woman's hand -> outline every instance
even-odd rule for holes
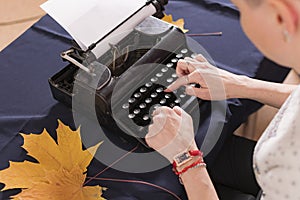
[[[194,132],[192,118],[183,110],[179,107],[175,106],[173,109],[166,107],[160,107],[156,109],[153,113],[153,123],[149,127],[149,131],[145,138],[148,145],[157,151],[166,158],[172,163],[174,156],[185,151],[190,150],[198,150],[194,138]]]
[[[238,97],[240,94],[239,87],[243,84],[243,80],[244,76],[237,75],[218,68],[210,64],[202,55],[198,55],[195,59],[190,58],[186,58],[183,60],[179,60],[177,65],[176,72],[179,78],[168,87],[165,91],[171,91],[175,90],[181,86],[186,86],[186,93],[190,95],[196,96],[202,99],[207,100],[222,100],[230,98]],[[188,85],[192,83],[200,84],[200,88]]]

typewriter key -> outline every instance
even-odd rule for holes
[[[174,102],[178,104],[179,103],[181,102],[181,99],[179,98],[174,101]]]
[[[156,76],[158,77],[162,77],[163,75],[163,73],[157,73]]]
[[[164,91],[165,90],[161,87],[159,88],[158,89],[157,87],[156,92],[160,93]]]
[[[198,54],[194,53],[191,55],[191,58],[195,59]]]
[[[162,106],[159,104],[155,104],[153,107],[153,109],[157,109],[158,108]]]
[[[182,49],[181,52],[182,54],[186,54],[188,51],[188,49]]]
[[[177,54],[176,57],[177,58],[179,59],[183,57],[183,54]]]
[[[138,106],[142,109],[146,107],[146,105],[147,104],[143,103]]]
[[[171,61],[171,62],[176,63],[178,62],[178,59],[177,58],[173,58]]]
[[[165,67],[160,70],[164,73],[168,71],[168,69],[169,68]]]
[[[173,73],[172,76],[173,78],[177,78],[177,74],[175,73]]]
[[[141,93],[136,93],[135,92],[134,97],[137,98],[141,97]]]
[[[184,93],[182,94],[180,94],[180,98],[182,98],[186,97],[186,94]]]
[[[157,77],[153,77],[152,79],[151,77],[151,82],[157,82],[158,80],[158,78]]]
[[[140,113],[140,109],[136,109],[132,112],[135,114],[139,114]]]
[[[129,107],[129,105],[130,104],[126,103],[122,105],[123,110],[124,109],[128,109]]]
[[[134,103],[136,99],[135,98],[131,98],[127,101],[130,103]]]
[[[160,102],[161,106],[162,105],[166,103],[166,99],[161,99]]]
[[[172,63],[168,63],[166,66],[169,68],[173,67],[175,65]]]
[[[166,80],[168,83],[172,83],[174,79],[173,78],[169,78]]]
[[[142,92],[143,93],[147,91],[147,88],[143,87],[141,89],[140,87],[140,92]]]
[[[153,93],[149,96],[153,97],[151,98],[155,98],[159,95],[157,93]]]
[[[143,116],[143,120],[145,121],[149,120],[149,116],[148,115],[144,115],[146,116]]]
[[[127,116],[131,119],[133,119],[135,116],[135,114],[130,114]]]
[[[174,103],[170,103],[169,107],[170,106],[172,108],[176,105]]]
[[[149,82],[144,85],[147,87],[151,87],[153,85],[152,82]]]
[[[171,94],[165,94],[165,98],[167,99],[171,98]]]
[[[149,104],[150,102],[151,104],[152,100],[151,98],[147,98],[146,100],[145,98],[145,102]]]

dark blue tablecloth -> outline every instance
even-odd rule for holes
[[[39,133],[45,127],[54,138],[57,125],[57,119],[61,119],[66,124],[74,127],[71,110],[53,99],[47,80],[66,65],[58,55],[72,45],[72,39],[61,27],[48,16],[46,16],[28,30],[19,38],[0,53],[0,89],[1,93],[0,98],[0,170],[9,166],[9,160],[21,161],[27,158],[26,153],[21,147],[23,140],[18,132],[31,133]],[[192,33],[201,33],[222,31],[223,35],[219,37],[194,37],[210,54],[218,66],[232,72],[258,78],[281,82],[288,71],[265,59],[249,41],[242,32],[238,20],[238,13],[235,7],[227,0],[221,1],[171,0],[166,9],[166,14],[172,14],[174,19],[184,18],[186,27]],[[108,199],[175,199],[173,196],[159,189],[150,186],[133,183],[121,183],[110,181],[95,181],[90,184],[98,184],[109,188],[103,195]],[[127,173],[111,169],[105,172],[101,177],[129,179],[145,181],[165,187],[182,198],[186,199],[184,190],[169,167],[150,173]],[[217,147],[206,157],[208,164],[212,163],[214,158],[227,135],[232,133],[251,113],[258,109],[261,105],[254,101],[233,99],[228,101],[228,111],[225,125]],[[94,159],[89,168],[89,175],[93,175],[105,168],[103,164]],[[200,131],[205,132],[209,122],[205,120],[201,123]],[[4,199],[15,191],[0,192],[0,199]],[[265,73],[265,66],[272,66],[273,73]],[[198,144],[202,143],[203,137],[200,133],[197,137]],[[208,112],[209,105],[203,108],[203,113]],[[92,122],[87,121],[85,126],[93,126]],[[107,152],[104,144],[100,151]],[[132,148],[136,144],[129,144],[128,149]],[[209,120],[219,120],[218,116]]]

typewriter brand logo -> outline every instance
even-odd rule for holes
[[[93,72],[93,76],[85,71],[79,71],[74,82],[72,105],[75,124],[81,127],[83,145],[88,147],[100,141],[104,141],[100,153],[94,155],[96,159],[108,166],[118,159],[118,162],[111,167],[121,171],[136,173],[150,172],[166,167],[170,163],[154,151],[148,148],[144,139],[148,131],[148,127],[152,122],[152,113],[157,107],[164,106],[172,107],[179,106],[192,116],[196,141],[206,155],[213,149],[221,134],[226,118],[226,102],[218,99],[224,99],[225,93],[222,82],[218,78],[206,77],[202,73],[208,73],[217,75],[218,71],[212,66],[212,60],[202,46],[190,38],[186,39],[180,32],[172,32],[173,43],[160,36],[140,36],[136,38],[142,46],[138,45],[129,45],[125,46],[113,45],[111,51],[102,57],[95,60],[87,59],[86,66]],[[210,97],[219,101],[205,101],[196,98],[197,94],[194,90],[186,91],[186,85],[178,88],[172,92],[165,92],[165,89],[177,79],[176,67],[179,60],[189,56],[188,63],[194,67],[198,77],[207,88],[211,88]],[[208,60],[195,60],[196,54],[202,54]],[[193,84],[188,83],[188,88],[197,87],[197,81]]]

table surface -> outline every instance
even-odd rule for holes
[[[52,19],[47,15],[0,53],[0,92],[0,170],[9,166],[9,160],[20,161],[28,158],[25,151],[21,147],[23,140],[19,133],[40,133],[45,127],[55,139],[55,130],[57,126],[57,119],[61,120],[66,124],[74,127],[71,109],[53,99],[47,79],[66,66],[58,54],[72,46],[72,38]],[[172,14],[174,19],[184,18],[186,28],[190,30],[188,33],[224,32],[221,37],[197,37],[193,38],[205,48],[219,67],[235,73],[277,82],[281,82],[289,71],[265,59],[244,35],[238,21],[239,15],[235,7],[227,0],[207,0],[203,1],[191,0],[171,0],[166,8],[166,14]],[[225,138],[235,130],[253,112],[262,105],[250,100],[244,100],[233,99],[227,101],[227,112],[225,117],[216,115],[207,121],[202,122],[196,138],[198,144],[202,144],[204,138],[203,134],[211,121],[226,120],[218,143],[207,157],[208,164],[212,163]],[[108,199],[176,199],[172,195],[152,186],[134,183],[122,183],[114,181],[94,181],[90,184],[98,184],[109,188],[103,195]],[[186,199],[184,190],[169,166],[159,170],[147,173],[128,173],[112,169],[107,170],[101,177],[128,179],[144,181],[164,187],[178,195],[182,199]],[[89,175],[93,175],[105,168],[104,164],[94,159],[88,170]],[[16,191],[0,192],[0,198],[4,199]],[[103,144],[102,152],[110,152]],[[134,144],[128,144],[128,149],[132,148]],[[88,122],[84,126],[94,126]],[[111,155],[117,159],[118,155]],[[208,104],[203,110],[208,109]],[[118,164],[122,165],[122,161]]]

